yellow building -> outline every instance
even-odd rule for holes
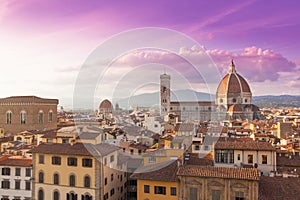
[[[178,200],[178,183],[176,173],[178,165],[177,166],[177,161],[167,161],[169,162],[160,163],[163,165],[154,165],[158,168],[152,168],[152,166],[149,166],[142,169],[138,169],[137,173],[131,175],[131,179],[137,179],[137,199],[140,200],[158,200],[156,199],[163,200]]]
[[[184,149],[159,149],[154,151],[153,151],[143,155],[144,165],[144,166],[157,164],[160,163],[172,160],[176,160],[179,158],[183,158]]]
[[[51,144],[42,144],[32,150],[33,156],[33,191],[32,193],[33,199],[40,200],[52,199],[55,200],[63,199],[70,200],[98,200],[107,199],[113,200],[126,199],[125,186],[126,176],[124,172],[116,169],[121,167],[118,164],[118,147],[107,144],[100,144],[96,145],[90,144],[76,143],[72,145],[70,144],[53,143]]]

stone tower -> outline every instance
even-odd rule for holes
[[[170,110],[170,75],[168,75],[165,73],[161,75],[160,76],[160,114],[163,115],[167,115]]]

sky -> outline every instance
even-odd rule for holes
[[[0,0],[0,56],[1,76],[0,80],[1,90],[0,97],[4,97],[20,95],[34,95],[47,98],[59,98],[61,106],[72,107],[74,99],[74,93],[84,65],[94,66],[86,69],[97,80],[94,92],[95,101],[106,98],[123,97],[145,92],[153,92],[158,90],[159,76],[164,70],[172,75],[172,89],[183,89],[187,87],[195,90],[214,93],[218,81],[227,73],[231,58],[235,63],[237,72],[243,76],[249,83],[254,96],[287,94],[300,95],[300,44],[299,40],[300,30],[300,2],[296,0],[284,1],[277,0],[237,1],[219,1],[215,0],[205,1],[194,0],[188,1],[164,0],[143,1],[65,0]],[[194,71],[189,59],[195,57],[195,61],[204,54],[207,66],[214,65],[218,72],[215,76],[216,83],[204,82],[212,76],[204,73],[205,68],[201,68],[200,73],[205,77],[199,78]],[[151,35],[142,28],[153,27],[157,29],[174,31],[197,43],[190,42],[182,43],[174,37],[163,35]],[[145,40],[156,47],[163,45],[164,49],[149,49],[141,40]],[[85,77],[84,81],[88,82],[93,78]],[[112,63],[106,62],[111,55]],[[96,49],[100,49],[105,45],[106,49],[101,51]],[[105,73],[98,72],[99,66]],[[125,34],[131,32],[130,36]],[[115,39],[112,45],[111,40]]]

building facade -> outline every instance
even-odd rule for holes
[[[1,98],[0,101],[0,127],[4,129],[5,133],[9,133],[13,134],[27,130],[36,130],[53,129],[57,127],[57,111],[58,99],[47,99],[34,96],[11,96],[13,97]]]
[[[1,170],[0,181],[1,181],[0,196],[1,200],[31,200],[32,178],[32,160],[23,158],[15,158],[6,156],[2,156],[0,159],[0,166]]]
[[[34,199],[39,200],[53,199],[54,200],[64,199],[69,200],[106,200],[110,199],[115,200],[125,199],[126,194],[125,190],[126,184],[126,176],[123,171],[118,170],[118,147],[106,144],[101,144],[97,145],[78,143],[72,145],[70,144],[57,144],[42,144],[32,150],[33,154],[33,166],[34,170],[33,175],[34,178],[32,195]]]
[[[192,200],[211,199],[215,200],[224,199],[255,200],[259,199],[258,198],[259,173],[256,169],[234,168],[227,168],[207,166],[185,165],[180,167],[177,173],[179,181],[178,199],[183,200]]]

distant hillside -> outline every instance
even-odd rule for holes
[[[258,106],[261,107],[270,107],[274,108],[285,107],[300,107],[300,96],[286,95],[275,96],[271,95],[266,95],[268,96],[254,96],[253,99],[253,103]]]
[[[282,107],[300,107],[300,96],[284,95],[276,96],[269,95],[265,96],[253,96],[253,103],[259,107],[271,107],[275,108]],[[113,104],[118,103],[121,108],[136,107],[136,106],[147,107],[159,107],[159,91],[154,93],[147,93],[134,96],[126,98],[113,99]],[[207,93],[198,92],[191,90],[178,90],[173,92],[171,95],[171,101],[214,101],[215,96]]]

